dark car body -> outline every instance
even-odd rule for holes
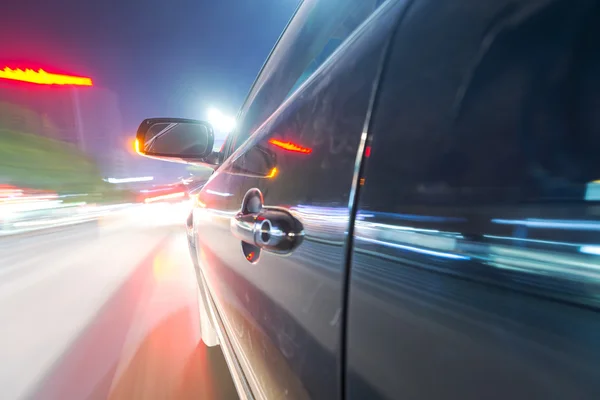
[[[213,327],[242,398],[464,399],[600,399],[600,314],[600,210],[592,181],[599,179],[600,99],[599,5],[597,1],[523,0],[423,0],[353,1],[304,1],[269,57],[238,116],[238,127],[222,148],[222,162],[196,196],[196,206],[188,222],[190,246],[200,287],[202,323]]]

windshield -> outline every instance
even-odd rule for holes
[[[187,243],[188,233],[185,223],[196,200],[193,194],[211,175],[212,169],[139,157],[135,133],[144,118],[169,117],[208,120],[214,127],[214,149],[220,150],[235,123],[235,116],[273,46],[298,7],[298,0],[166,1],[125,1],[28,0],[3,2],[0,8],[0,171],[0,315],[3,325],[0,335],[0,353],[5,366],[0,373],[2,399],[34,398],[53,399],[134,399],[235,398],[235,390],[220,350],[214,353],[199,345],[197,283]]]

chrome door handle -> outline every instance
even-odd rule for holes
[[[287,254],[291,252],[300,245],[304,237],[304,231],[301,223],[288,212],[280,209],[264,207],[260,212],[250,214],[238,213],[231,221],[231,230],[234,236],[246,243],[253,245],[267,251],[279,254]]]
[[[269,252],[280,254],[286,254],[290,253],[302,243],[304,236],[304,231],[301,222],[286,210],[273,207],[263,207],[262,203],[263,199],[262,194],[256,189],[251,189],[246,195],[243,202],[241,210],[231,220],[230,226],[232,234],[243,242]]]

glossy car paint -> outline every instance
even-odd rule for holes
[[[527,163],[553,141],[561,121],[556,119],[561,110],[552,106],[559,93],[547,93],[536,100],[549,102],[551,123],[539,129],[527,123],[529,90],[536,91],[540,86],[528,84],[549,71],[558,76],[571,44],[570,32],[597,38],[598,27],[586,32],[585,24],[598,18],[598,2],[571,3],[559,1],[485,2],[477,1],[418,1],[410,8],[394,37],[380,87],[367,143],[370,148],[360,190],[354,237],[347,323],[347,399],[399,398],[412,399],[597,399],[600,395],[599,295],[600,214],[597,184],[585,184],[599,175],[597,155],[586,159],[584,148],[574,160],[586,166],[577,176],[581,179],[544,181]],[[568,131],[567,145],[551,149],[548,166],[576,143],[573,131]],[[597,45],[582,58],[597,62],[586,90],[598,81]],[[538,152],[530,152],[532,142]]]
[[[404,2],[389,2],[340,48],[338,52],[271,116],[238,151],[221,166],[199,193],[193,219],[199,267],[206,280],[227,337],[254,398],[336,398],[340,395],[339,366],[340,362],[343,296],[347,249],[346,244],[350,218],[349,204],[357,153],[384,49]],[[241,240],[232,234],[231,221],[240,210],[245,195],[251,188],[261,192],[265,206],[286,210],[300,222],[304,229],[304,240],[292,253],[283,255],[262,251],[259,256],[243,250]]]

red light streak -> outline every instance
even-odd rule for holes
[[[148,198],[147,198],[143,201],[146,203],[150,203],[162,200],[172,199],[175,198],[183,197],[185,196],[185,192],[179,192],[175,193]]]
[[[371,146],[367,146],[365,150],[365,157],[368,158],[370,157],[371,153]]]
[[[44,85],[59,85],[82,86],[94,86],[91,78],[87,77],[75,76],[51,73],[47,72],[41,68],[36,71],[28,68],[24,70],[17,68],[16,70],[6,67],[2,70],[0,70],[0,79],[12,80]]]
[[[301,153],[304,154],[309,154],[313,151],[312,150],[311,148],[303,147],[294,143],[290,142],[285,142],[274,139],[269,139],[269,143],[273,145],[288,151]]]

